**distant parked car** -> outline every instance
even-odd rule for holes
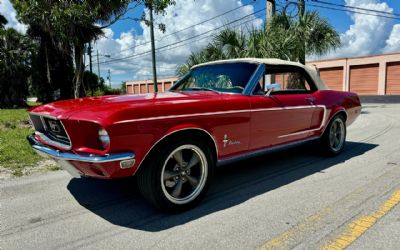
[[[314,140],[319,141],[323,149],[330,155],[340,154],[345,144],[347,128],[360,114],[360,100],[355,93],[328,90],[317,74],[315,69],[297,63],[274,59],[246,59],[216,61],[195,66],[166,93],[134,95],[91,97],[56,102],[33,108],[28,112],[36,132],[28,138],[33,148],[41,155],[53,158],[73,175],[110,179],[136,175],[140,190],[144,197],[161,209],[176,212],[191,208],[203,198],[209,186],[215,166]]]

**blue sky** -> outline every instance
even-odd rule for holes
[[[251,26],[261,27],[265,18],[265,11],[257,12],[265,7],[266,0],[176,0],[176,5],[168,8],[166,16],[156,16],[156,22],[164,23],[167,29],[165,34],[156,29],[156,47],[165,47],[157,52],[157,69],[159,77],[174,76],[175,67],[186,59],[191,52],[197,51],[206,45],[215,29],[232,21],[247,16],[249,17],[232,24],[236,28],[244,28]],[[342,8],[313,1],[306,0],[306,10],[317,10],[340,33],[342,45],[339,49],[318,57],[310,55],[308,59],[320,59],[359,56],[384,53],[400,52],[400,7],[399,0],[319,0],[331,3],[358,7],[399,14],[397,20],[357,13],[346,12],[311,6],[316,5],[341,9]],[[124,18],[104,31],[105,35],[94,44],[95,54],[99,51],[99,57],[101,76],[106,78],[107,70],[111,71],[112,84],[118,86],[122,81],[138,79],[151,79],[151,62],[149,38],[149,29],[142,23],[127,18],[140,18],[144,10],[142,6],[138,6],[126,14]],[[27,28],[15,18],[15,12],[8,0],[0,0],[0,11],[9,21],[9,25],[23,32]],[[233,9],[237,9],[213,20],[180,32],[176,32],[185,28]],[[288,2],[285,0],[276,0],[278,11]],[[94,69],[97,73],[97,60],[94,56]],[[197,39],[189,39],[195,35]]]

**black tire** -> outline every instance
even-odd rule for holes
[[[336,156],[342,152],[346,142],[346,124],[344,116],[340,114],[338,114],[331,120],[326,129],[323,135],[320,140],[321,149],[323,153],[329,156]]]
[[[204,197],[208,189],[213,173],[215,161],[209,147],[201,140],[190,138],[179,138],[172,141],[167,141],[158,146],[147,158],[137,174],[137,180],[140,191],[144,198],[160,209],[167,212],[174,213],[182,212],[196,206]]]

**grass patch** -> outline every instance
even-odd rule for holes
[[[29,124],[28,119],[28,114],[25,109],[0,109],[0,168],[3,168],[9,171],[16,176],[21,176],[28,171],[24,171],[29,168],[32,169],[43,159],[34,152],[26,139],[28,135],[33,133],[34,131]]]

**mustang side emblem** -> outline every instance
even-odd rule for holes
[[[224,148],[227,146],[233,145],[237,145],[240,144],[240,141],[235,141],[228,139],[228,137],[226,133],[224,136],[223,142]]]

